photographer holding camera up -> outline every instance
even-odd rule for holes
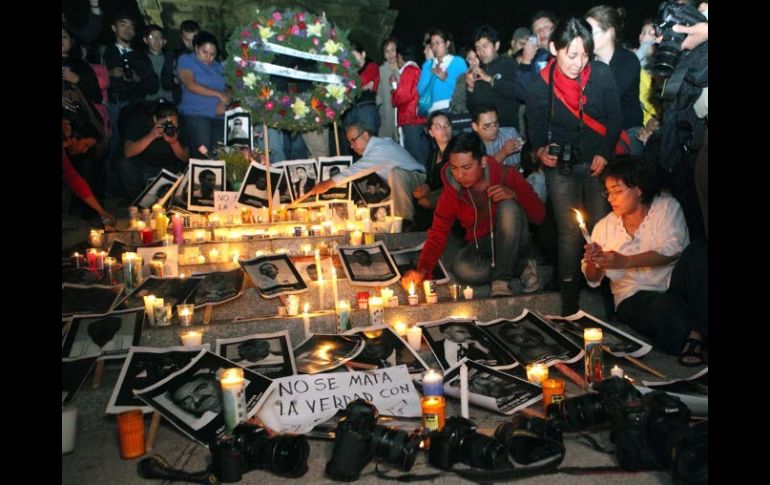
[[[124,149],[124,158],[120,164],[120,173],[127,195],[131,198],[136,197],[145,186],[147,181],[154,177],[164,168],[174,173],[182,172],[189,159],[188,149],[180,142],[179,117],[176,106],[172,103],[162,99],[153,105],[152,117],[147,119],[146,123],[138,122],[128,124]]]

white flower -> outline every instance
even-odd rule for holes
[[[325,42],[323,50],[327,52],[331,55],[333,55],[342,49],[343,45],[330,39]]]
[[[295,98],[295,102],[291,106],[293,110],[295,115],[294,119],[300,119],[304,117],[309,111],[309,109],[306,104],[303,100],[299,98]]]
[[[327,85],[326,90],[330,97],[334,98],[339,103],[343,103],[346,91],[345,86],[334,84],[331,85]]]
[[[259,33],[260,37],[263,41],[267,41],[268,39],[274,35],[274,33],[270,27],[266,27],[260,26],[259,29]]]
[[[308,36],[310,36],[321,37],[323,28],[323,24],[319,22],[307,26],[307,30]]]
[[[252,90],[255,86],[257,81],[256,75],[253,73],[247,73],[243,78],[244,85]]]

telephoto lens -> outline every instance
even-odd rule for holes
[[[212,455],[213,472],[219,480],[224,483],[233,483],[241,480],[244,470],[244,465],[242,451],[239,444],[234,437],[226,437],[211,443],[209,447]]]
[[[335,433],[335,439],[332,457],[326,466],[325,471],[332,479],[340,481],[352,481],[358,479],[362,470],[371,459],[372,455],[371,447],[372,435],[376,425],[376,420],[378,413],[374,405],[361,399],[357,399],[348,404],[344,412],[344,416],[338,422]]]
[[[493,470],[509,467],[508,453],[504,444],[496,440],[475,431],[477,425],[468,419],[457,416],[447,418],[443,431],[432,431],[429,436],[430,440],[429,459],[430,464],[438,468],[445,470],[451,469],[454,463],[462,462],[472,466],[484,469]]]
[[[564,452],[561,427],[557,421],[525,416],[517,413],[510,422],[503,423],[496,428],[495,437],[498,441],[506,444],[511,457],[515,463],[524,464],[530,464]]]
[[[373,431],[372,440],[372,452],[374,456],[379,457],[395,465],[400,469],[404,471],[409,471],[414,464],[421,439],[418,429],[411,433],[395,428],[377,425]]]
[[[309,453],[309,445],[304,435],[278,435],[270,438],[266,431],[258,426],[246,424],[241,424],[235,429],[236,437],[242,439],[245,462],[250,469],[262,469],[267,470],[277,475],[287,477],[301,477],[308,471],[307,460]]]

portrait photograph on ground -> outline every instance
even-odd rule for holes
[[[392,200],[387,202],[382,202],[368,205],[367,207],[369,211],[371,222],[372,220],[372,231],[378,233],[390,233],[393,222],[392,217],[394,214],[394,209]]]
[[[244,205],[256,208],[268,208],[267,173],[266,166],[251,161],[237,198],[238,203]],[[280,202],[279,185],[283,177],[283,170],[279,168],[270,168],[270,181],[274,207],[277,207]]]
[[[287,160],[279,163],[284,172],[284,180],[288,181],[288,186],[292,201],[301,198],[312,189],[318,183],[317,164],[315,159],[301,159],[297,160]],[[315,197],[311,197],[312,200],[315,201]]]
[[[137,247],[136,251],[142,258],[142,274],[144,278],[152,276],[163,277],[175,277],[179,275],[178,264],[178,245],[175,244],[166,246],[156,245],[145,247]]]
[[[359,370],[364,370],[372,368],[380,368],[393,367],[401,364],[406,365],[410,374],[421,373],[427,370],[428,366],[416,352],[412,350],[408,343],[396,334],[392,327],[386,326],[374,326],[370,327],[351,329],[343,334],[348,335],[358,335],[364,339],[364,348],[358,356],[349,363],[350,366]]]
[[[410,270],[416,270],[420,254],[425,242],[423,242],[419,245],[414,247],[393,251],[390,253],[397,266],[400,273],[405,274]],[[438,284],[450,283],[450,279],[442,261],[440,259],[434,269],[430,279],[434,281]]]
[[[138,345],[140,340],[144,315],[144,309],[130,312],[75,317],[69,325],[62,347],[62,358],[98,357],[105,359],[123,359],[132,345]]]
[[[232,367],[232,362],[207,350],[199,356],[193,358],[188,366],[151,386],[136,392],[138,397],[159,412],[180,430],[192,439],[205,446],[225,433],[225,426],[221,388],[219,379],[224,370]],[[256,413],[271,390],[272,380],[247,369],[243,369],[246,407],[246,416],[250,418]]]
[[[215,346],[215,353],[230,360],[239,365],[273,379],[297,374],[288,330],[279,332],[268,334],[254,334],[240,337],[220,339],[216,339]]]
[[[266,298],[273,298],[280,295],[306,292],[308,288],[304,281],[287,254],[277,254],[279,255],[260,256],[247,260],[239,259],[239,264],[251,279],[260,295]]]
[[[377,204],[389,198],[391,193],[390,185],[376,173],[370,173],[354,180],[352,184],[352,200],[359,205],[364,204]]]
[[[211,212],[215,211],[214,194],[215,191],[225,191],[226,172],[225,161],[221,160],[201,160],[192,158],[189,160],[188,183],[188,195],[187,206],[188,210],[202,211]]]
[[[516,359],[476,325],[476,320],[471,318],[447,318],[430,322],[420,322],[416,324],[423,328],[423,336],[444,371],[452,367],[464,358],[498,369],[508,369],[517,366]]]
[[[150,208],[168,193],[172,188],[178,179],[178,175],[171,172],[163,168],[157,176],[150,180],[145,188],[131,204],[140,208]]]
[[[127,410],[139,409],[146,413],[151,412],[153,408],[134,395],[134,390],[144,389],[156,383],[189,365],[193,358],[203,354],[210,345],[198,347],[190,347],[176,346],[160,348],[150,347],[132,347],[129,351],[111,395],[106,411],[107,414],[117,414]]]
[[[192,277],[202,278],[201,282],[197,287],[191,301],[195,305],[196,309],[208,304],[217,304],[232,300],[240,296],[243,291],[243,270],[238,268],[228,271],[219,271],[207,273],[194,273]]]
[[[318,273],[314,257],[312,256],[302,256],[290,258],[305,282],[314,282],[318,281]],[[320,256],[321,267],[324,277],[324,281],[331,281],[331,269],[335,268],[338,280],[345,280],[346,276],[342,267],[338,256]]]
[[[338,157],[319,157],[319,179],[318,183],[321,183],[334,177],[340,174],[342,170],[349,167],[352,163],[352,157],[348,156],[342,156]],[[318,196],[318,201],[324,201],[340,199],[349,200],[351,191],[350,186],[350,181],[339,185]]]
[[[297,372],[301,374],[313,374],[330,371],[339,367],[358,356],[364,348],[364,339],[357,335],[315,334],[293,349],[296,364]]]
[[[399,280],[401,275],[389,252],[382,241],[376,241],[373,245],[339,246],[338,251],[343,267],[351,285],[386,286],[393,284]]]
[[[61,376],[62,402],[62,406],[70,403],[89,375],[97,360],[97,356],[90,356],[86,357],[69,359],[62,359]]]
[[[579,346],[551,327],[546,320],[540,317],[533,312],[525,309],[519,316],[513,319],[498,319],[487,322],[479,322],[478,325],[510,353],[524,366],[535,363],[550,365],[557,362],[572,363],[582,358],[584,353],[582,344]]]
[[[579,346],[584,346],[583,334],[584,328],[602,328],[602,342],[614,357],[623,357],[627,355],[633,357],[641,357],[648,353],[652,350],[652,345],[621,330],[580,309],[579,313],[566,317],[551,315],[544,316],[548,322],[552,323],[555,329]]]
[[[470,360],[463,359],[468,369],[468,396],[471,403],[502,414],[510,415],[543,399],[541,387],[519,378]],[[461,361],[444,375],[444,389],[446,394],[460,400],[460,383],[459,368]]]
[[[62,286],[62,315],[106,314],[110,310],[120,296],[123,290],[123,284],[119,284],[114,286],[98,285],[88,285],[64,283]]]
[[[159,298],[163,298],[165,304],[171,304],[174,314],[176,311],[176,305],[186,302],[201,282],[202,278],[195,277],[177,278],[162,278],[151,276],[143,281],[137,288],[115,306],[115,311],[118,312],[135,309],[140,309],[144,310],[144,296],[153,295]]]
[[[223,139],[226,147],[243,147],[253,150],[253,142],[251,118],[250,113],[242,108],[239,107],[225,112],[224,129],[224,135]]]

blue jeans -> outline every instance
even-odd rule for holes
[[[276,163],[287,159],[285,154],[284,147],[283,131],[273,128],[268,128],[268,142],[270,153],[270,163]],[[262,129],[259,133],[257,140],[256,146],[264,151],[264,130]]]
[[[401,128],[403,135],[403,147],[414,157],[416,161],[424,166],[428,169],[427,164],[427,160],[430,150],[429,142],[426,134],[424,125],[420,124],[416,124],[412,125],[402,125]]]
[[[368,127],[372,129],[372,133],[376,136],[379,131],[380,123],[379,115],[376,104],[373,102],[367,102],[363,104],[355,104],[343,115],[343,126],[345,131],[349,125],[355,121],[359,121],[365,123]]]
[[[548,194],[552,201],[558,234],[558,261],[559,275],[562,282],[566,280],[577,282],[580,271],[580,262],[583,252],[584,241],[575,216],[573,209],[581,210],[588,226],[589,234],[595,223],[609,212],[609,205],[602,193],[603,188],[598,178],[590,176],[589,163],[579,163],[572,166],[572,174],[563,174],[558,164],[556,168],[544,167]]]
[[[641,141],[636,138],[638,134],[642,127],[640,126],[624,129],[628,135],[630,139],[630,154],[637,156],[641,156],[644,149],[644,145]]]
[[[519,204],[513,198],[496,204],[494,231],[495,237],[495,267],[491,267],[492,257],[491,237],[488,235],[478,241],[478,246],[473,242],[469,243],[457,254],[452,268],[452,272],[459,283],[465,285],[481,285],[497,280],[511,281],[515,275],[520,273],[519,269],[523,269],[523,260],[518,257],[529,245],[529,236],[528,221],[525,213]]]
[[[201,116],[196,116],[184,115],[182,118],[183,130],[187,136],[187,143],[189,150],[190,158],[206,158],[197,150],[201,145],[205,145],[208,149],[211,156],[213,156],[213,151],[217,148],[217,144],[223,142],[224,132],[224,120],[220,118],[212,118]]]

